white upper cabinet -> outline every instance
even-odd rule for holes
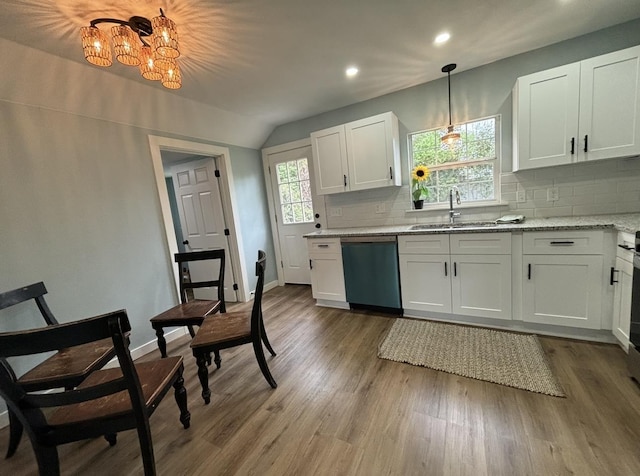
[[[513,94],[514,108],[514,171],[519,170],[572,163],[575,152],[579,112],[579,62],[564,66],[518,78]]]
[[[600,159],[640,155],[640,46],[638,46],[518,78],[513,93],[514,119],[514,171]]]
[[[318,194],[327,194],[401,185],[398,119],[393,113],[389,112],[371,117],[311,133],[314,167]]]

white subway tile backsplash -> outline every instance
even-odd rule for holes
[[[505,203],[504,207],[467,208],[464,203],[458,208],[461,212],[463,221],[492,220],[506,213],[517,213],[529,217],[575,216],[597,214],[640,212],[640,157],[632,159],[616,159],[554,167],[532,171],[510,172],[500,175],[500,200]],[[327,211],[332,207],[342,207],[342,216],[328,216],[328,226],[332,228],[367,226],[398,225],[431,222],[447,222],[447,207],[435,210],[412,211],[409,185],[324,196]],[[558,188],[558,201],[547,201],[547,188]],[[525,190],[526,202],[517,203],[516,191]],[[376,205],[384,203],[385,213],[375,213]]]

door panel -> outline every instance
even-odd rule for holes
[[[189,243],[185,245],[186,251],[195,251],[220,248],[224,248],[226,253],[225,280],[225,300],[231,302],[237,301],[237,296],[233,286],[235,282],[232,269],[228,241],[225,231],[226,227],[218,181],[215,175],[215,165],[213,157],[172,166],[171,168],[179,217],[184,239]],[[210,263],[196,263],[190,263],[189,271],[193,280],[200,280],[206,276],[217,276],[218,272],[217,265]],[[217,295],[215,289],[194,289],[194,297],[202,299],[216,299]]]
[[[311,280],[308,251],[304,235],[315,231],[315,216],[317,212],[313,204],[315,198],[314,191],[311,150],[311,146],[307,146],[268,155],[269,162],[270,182],[273,193],[282,270],[285,283],[310,284]]]

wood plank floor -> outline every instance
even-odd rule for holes
[[[377,345],[393,321],[393,317],[360,311],[354,312],[315,307],[308,286],[284,286],[264,295],[264,316],[270,340],[278,355],[268,361],[279,387],[273,391],[262,377],[250,345],[222,352],[222,369],[210,371],[211,405],[204,406],[187,337],[168,345],[170,354],[183,354],[192,425],[187,431],[181,428],[174,399],[168,394],[151,419],[158,473],[162,475],[417,475],[640,475],[640,387],[626,375],[624,352],[615,346],[541,337],[542,343],[568,398],[546,396],[376,358]],[[101,439],[60,446],[62,475],[114,475],[142,474],[136,432],[120,433],[117,446],[111,448]],[[36,475],[36,466],[29,442],[24,439],[15,457],[0,462],[0,475]],[[8,435],[6,428],[0,431],[0,451],[4,452]]]

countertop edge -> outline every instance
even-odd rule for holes
[[[326,229],[307,234],[303,236],[310,239],[338,237],[363,236],[374,236],[431,234],[488,233],[522,231],[586,230],[609,229],[633,234],[640,229],[640,214],[624,214],[618,215],[571,217],[561,217],[546,219],[530,219],[518,224],[503,224],[475,226],[471,226],[460,228],[444,228],[448,224],[442,224],[443,228],[411,230],[412,225],[402,225],[371,227]]]

